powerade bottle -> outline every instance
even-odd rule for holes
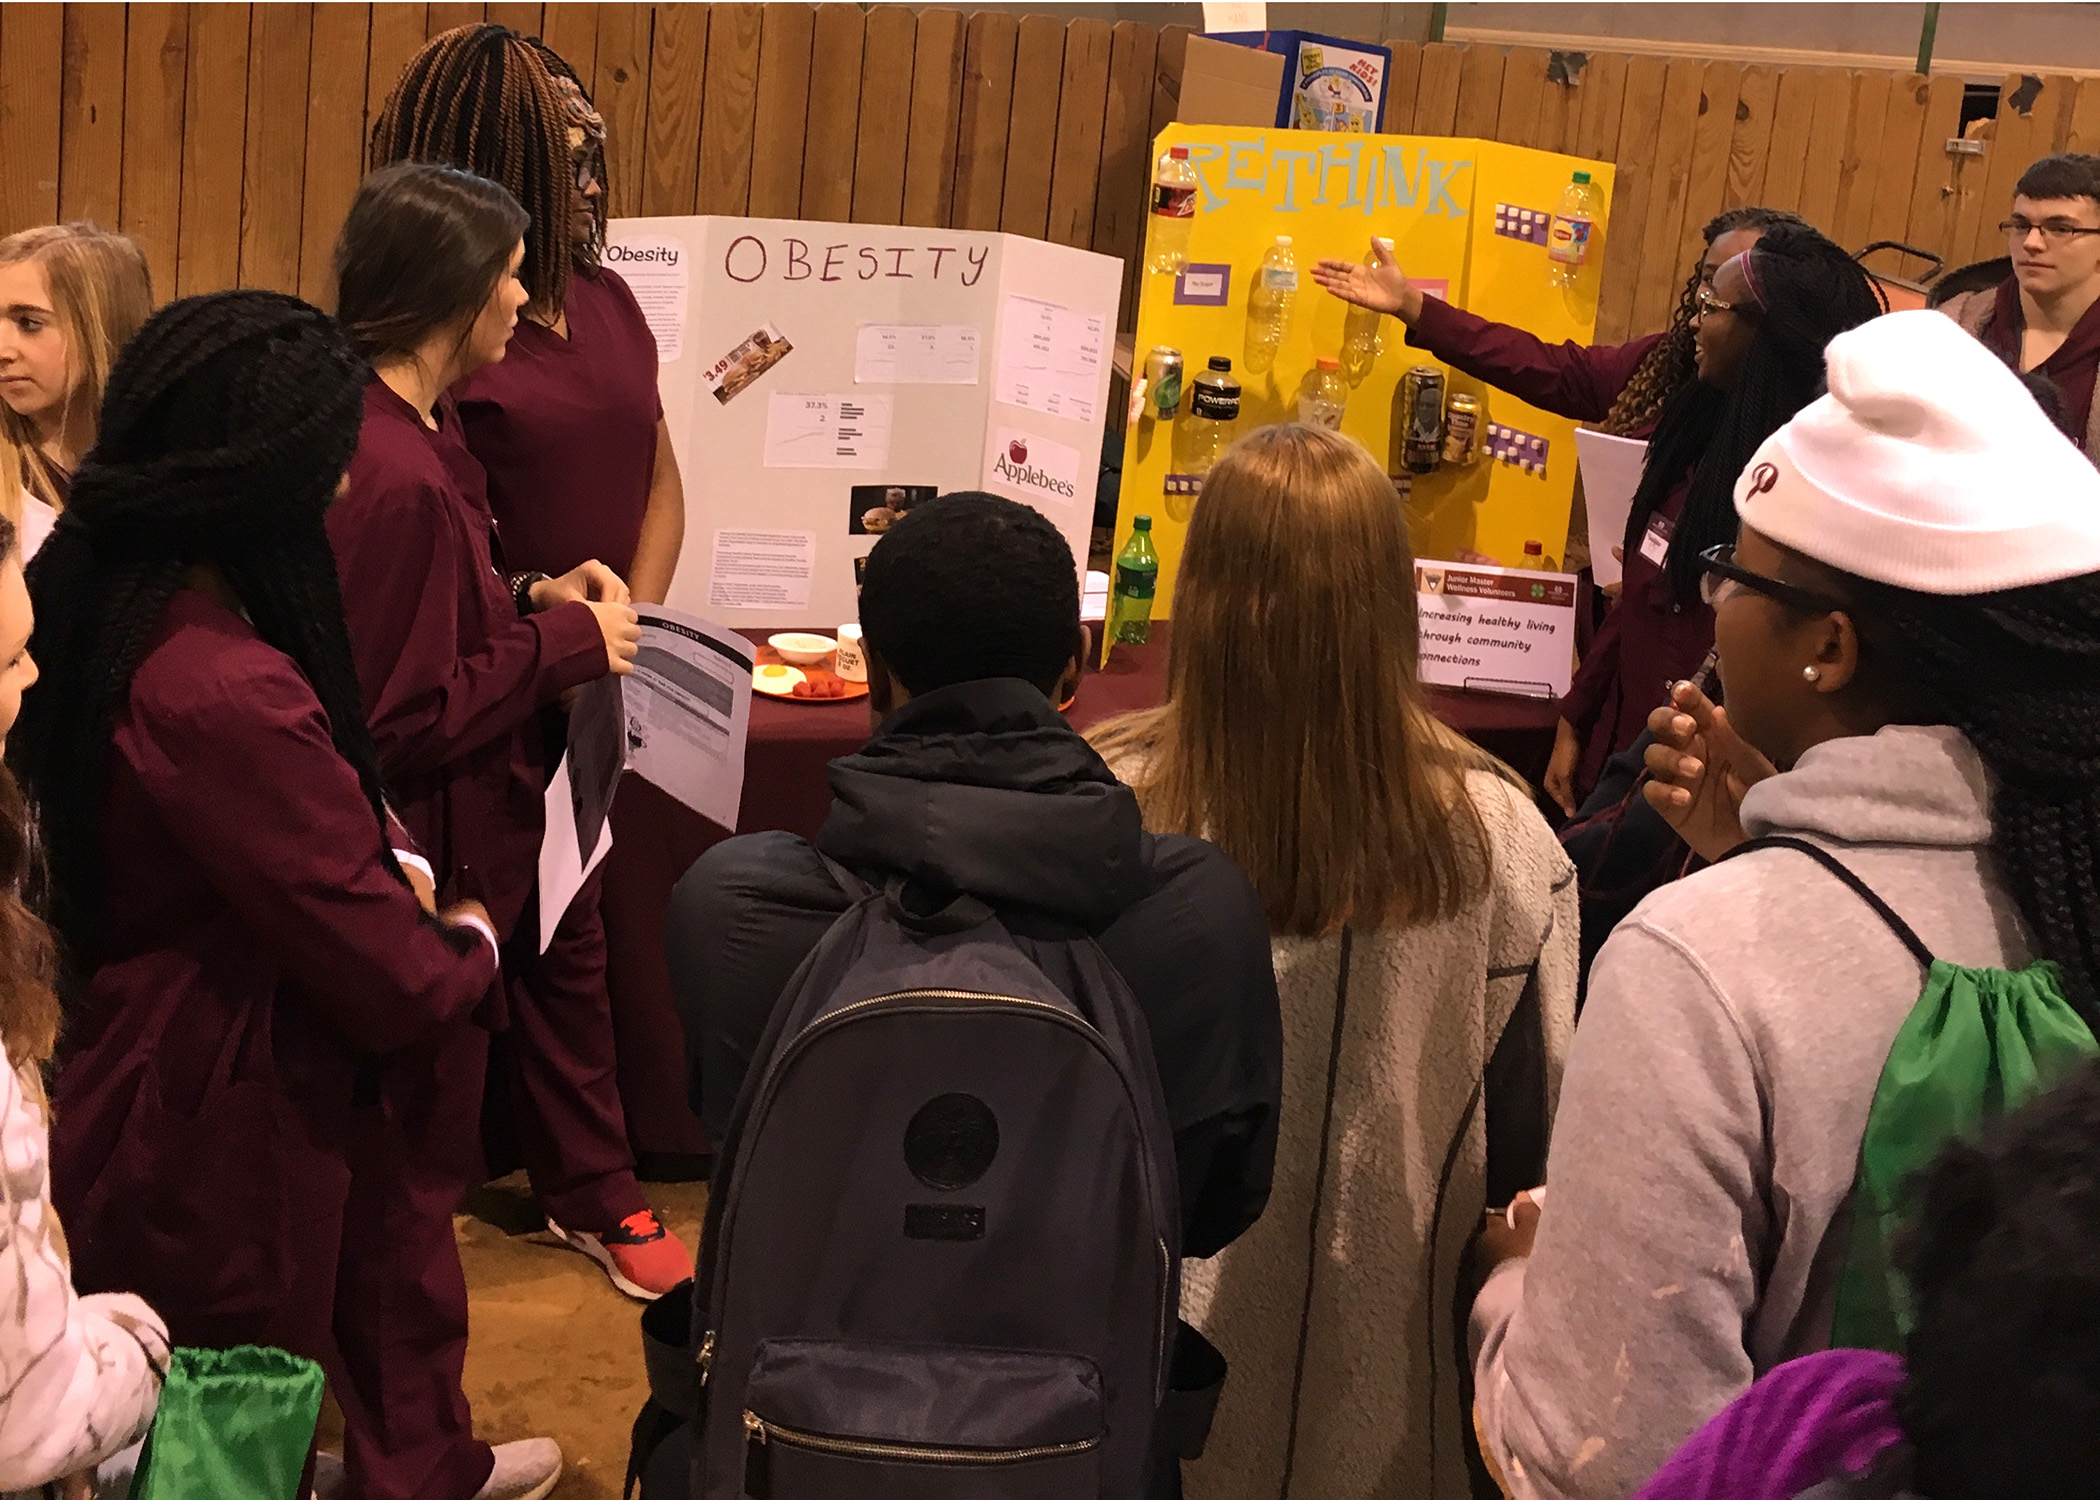
[[[1151,541],[1151,516],[1140,514],[1134,518],[1134,532],[1116,559],[1112,598],[1107,629],[1110,643],[1145,644],[1149,639],[1149,623],[1156,586],[1158,560]]]

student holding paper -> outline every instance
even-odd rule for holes
[[[507,948],[508,1010],[521,1141],[538,1197],[563,1227],[611,1240],[646,1204],[635,1180],[611,1070],[572,1071],[572,1052],[535,997],[570,991],[563,953],[541,954],[533,899],[548,766],[539,716],[573,686],[630,670],[640,631],[623,582],[595,560],[556,578],[512,576],[487,504],[482,466],[466,448],[449,392],[464,375],[502,358],[526,294],[517,277],[527,216],[499,185],[451,168],[401,163],[373,173],[358,190],[337,249],[340,319],[377,372],[365,389],[365,424],[345,496],[329,515],[367,710],[401,814],[437,864],[440,889],[477,895],[489,908]],[[462,1171],[475,1155],[483,1057],[461,1060],[457,1097],[447,1102]],[[661,1236],[609,1251],[616,1264],[631,1249],[652,1281],[659,1261],[691,1262],[675,1240]],[[609,1018],[602,1009],[567,1021],[605,1031],[599,1055],[610,1058]]]
[[[1822,376],[1822,348],[1833,336],[1882,310],[1870,279],[1840,248],[1801,222],[1766,210],[1741,210],[1759,216],[1752,226],[1709,224],[1711,277],[1691,284],[1690,374],[1673,377],[1657,355],[1681,338],[1675,327],[1638,358],[1630,350],[1555,346],[1425,298],[1378,244],[1371,267],[1324,260],[1314,277],[1338,296],[1395,313],[1410,324],[1409,341],[1547,411],[1623,427],[1636,407],[1649,407],[1650,448],[1624,541],[1624,591],[1581,664],[1563,709],[1545,788],[1571,814],[1595,785],[1607,759],[1634,743],[1671,683],[1694,673],[1712,646],[1712,615],[1699,598],[1698,552],[1736,534],[1729,487],[1756,446],[1816,395]],[[1754,244],[1733,250],[1755,228]]]

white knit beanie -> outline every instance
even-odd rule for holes
[[[1736,508],[1744,526],[1822,563],[1877,582],[1933,595],[1973,595],[2100,571],[2100,472],[2048,419],[2016,374],[1951,319],[1931,309],[1886,314],[1836,337],[1826,349],[1828,394],[1809,404],[1762,445],[1734,488]]]

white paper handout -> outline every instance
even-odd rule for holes
[[[894,398],[885,395],[774,393],[769,399],[763,463],[768,467],[867,469],[883,468],[888,462]]]
[[[1578,427],[1575,437],[1586,508],[1593,580],[1600,586],[1619,583],[1623,576],[1623,561],[1613,555],[1613,549],[1623,547],[1624,535],[1645,461],[1648,443]]]
[[[976,385],[979,380],[978,328],[965,324],[862,324],[856,334],[855,383]]]
[[[1006,300],[995,395],[1000,402],[1089,424],[1094,421],[1098,384],[1107,340],[1107,319],[1040,299],[1010,294]]]
[[[709,595],[710,608],[807,608],[817,542],[815,532],[725,529],[715,532]]]
[[[681,358],[688,303],[690,257],[685,243],[676,237],[658,234],[624,238],[605,247],[604,262],[619,273],[628,286],[656,340],[660,362],[669,363]]]
[[[1422,682],[1434,685],[1541,698],[1565,697],[1571,682],[1575,636],[1575,578],[1569,575],[1420,560],[1416,566],[1419,626],[1419,669]]]
[[[733,831],[739,815],[749,717],[754,650],[743,637],[706,621],[660,606],[637,606],[642,636],[632,675],[600,679],[580,690],[570,706],[567,748],[547,786],[545,831],[539,858],[539,952],[547,951],[561,917],[589,875],[611,849],[610,811],[621,774],[632,770],[716,824]]]

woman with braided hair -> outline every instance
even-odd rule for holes
[[[176,1342],[197,1346],[275,1345],[324,1361],[342,1393],[370,1376],[375,1321],[363,1268],[388,1254],[389,1180],[364,1170],[393,1127],[379,1105],[382,1083],[420,1066],[443,1035],[462,1028],[497,976],[495,935],[482,908],[463,901],[432,918],[404,873],[363,711],[323,518],[355,447],[362,416],[363,368],[330,319],[295,298],[248,290],[179,301],[146,323],[111,372],[97,443],[75,475],[69,505],[29,572],[37,619],[31,648],[44,670],[7,745],[10,761],[40,805],[50,871],[49,909],[62,944],[65,1027],[54,1094],[51,1179],[83,1291],[138,1291],[164,1314]]]
[[[1625,1496],[1698,1426],[1776,1364],[1827,1345],[1894,1348],[1884,1207],[1891,1120],[1905,1124],[1897,1147],[1925,1152],[1966,1109],[1990,1111],[2093,1045],[2100,986],[2100,477],[1998,358],[1933,311],[1884,316],[1830,343],[1828,390],[1756,450],[1733,491],[1741,535],[1700,559],[1715,619],[1725,710],[1685,683],[1652,718],[1649,799],[1695,851],[1719,862],[1651,894],[1603,945],[1568,1061],[1548,1164],[1549,1200],[1484,1236],[1492,1271],[1475,1310],[1483,1444],[1522,1500]],[[1920,1088],[1934,1103],[1891,1116],[1886,1101]]]

